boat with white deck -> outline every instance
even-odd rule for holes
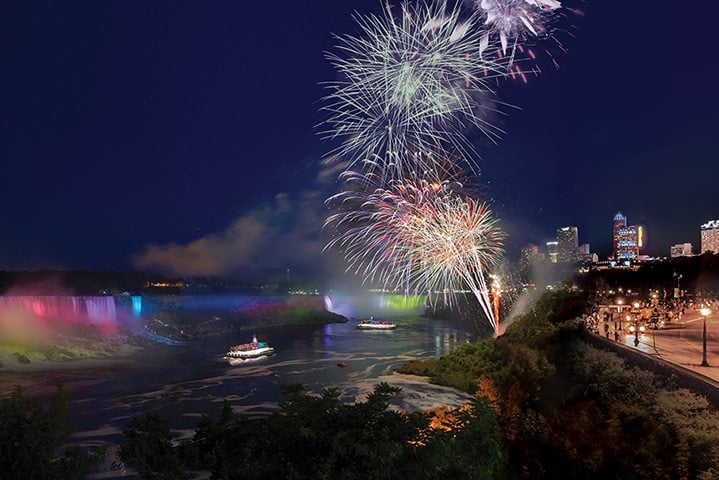
[[[269,346],[267,342],[259,342],[254,334],[252,341],[253,342],[231,346],[229,350],[226,354],[226,357],[232,359],[249,359],[274,354],[274,348]]]
[[[360,321],[357,326],[357,329],[364,330],[391,330],[396,329],[396,324],[388,320],[377,320],[372,317],[368,318],[370,319]]]

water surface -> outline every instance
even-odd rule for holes
[[[221,357],[229,345],[249,341],[253,333],[247,332],[202,339],[181,345],[157,345],[146,351],[140,359],[123,370],[70,387],[73,392],[70,420],[75,433],[71,440],[88,446],[122,442],[122,431],[133,416],[154,410],[169,419],[178,438],[189,437],[202,414],[218,415],[224,398],[229,400],[236,412],[252,415],[266,414],[276,408],[281,398],[280,385],[301,382],[309,392],[319,392],[325,388],[335,387],[340,391],[342,400],[350,402],[361,399],[381,380],[404,388],[401,396],[394,401],[393,408],[424,409],[442,405],[460,405],[470,397],[452,389],[428,384],[421,380],[393,374],[393,369],[409,360],[441,356],[473,338],[471,332],[446,321],[417,317],[395,318],[398,328],[393,331],[357,331],[355,322],[279,327],[256,331],[258,339],[271,343],[277,354],[232,365]]]

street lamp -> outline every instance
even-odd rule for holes
[[[639,344],[639,338],[638,338],[640,330],[638,323],[638,318],[639,317],[635,316],[635,324],[634,326],[630,326],[630,332],[635,334],[634,344],[637,348]],[[628,315],[627,314],[626,320],[629,322],[632,318]]]
[[[703,357],[702,361],[701,366],[705,367],[709,366],[707,359],[707,332],[706,321],[707,317],[711,314],[711,310],[709,308],[703,307],[700,311],[703,318],[703,334],[702,338],[703,340]]]

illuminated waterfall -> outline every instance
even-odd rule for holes
[[[16,315],[28,315],[38,319],[49,325],[54,323],[72,325],[91,325],[96,327],[104,333],[109,334],[115,332],[117,327],[117,311],[114,298],[110,296],[0,296],[0,317]]]

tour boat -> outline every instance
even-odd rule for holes
[[[372,317],[369,319],[360,321],[357,326],[357,329],[364,330],[391,330],[396,328],[396,324],[390,321],[386,320],[376,320]]]
[[[229,350],[226,354],[226,357],[233,359],[250,359],[273,354],[275,349],[271,347],[265,342],[259,342],[254,334],[252,341],[253,342],[231,346]]]

